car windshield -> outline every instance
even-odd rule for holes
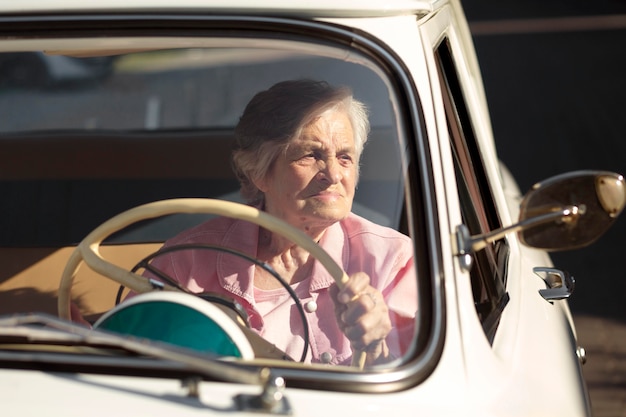
[[[351,89],[355,99],[365,104],[371,129],[360,160],[359,177],[351,211],[361,218],[414,239],[415,233],[411,224],[408,170],[411,163],[399,110],[401,106],[391,83],[374,61],[355,51],[322,44],[273,39],[191,38],[121,38],[60,40],[50,39],[13,44],[11,51],[0,52],[0,190],[2,194],[0,224],[0,260],[4,267],[0,281],[0,315],[39,311],[56,316],[59,281],[75,247],[96,227],[119,213],[147,203],[177,198],[214,199],[246,204],[239,181],[233,170],[231,156],[235,143],[235,129],[250,100],[259,92],[286,80],[316,80]],[[169,239],[190,228],[219,216],[213,213],[169,213],[163,216],[142,219],[105,237],[99,252],[117,266],[146,275],[137,265]],[[125,298],[129,288],[84,266],[75,276],[71,290],[71,302],[92,326]],[[401,348],[399,360],[413,354],[416,343],[412,340]],[[413,272],[408,291],[416,292],[418,277]],[[415,327],[413,316],[409,327]]]

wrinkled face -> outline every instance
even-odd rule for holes
[[[257,187],[265,193],[266,211],[305,231],[315,232],[320,228],[324,228],[346,217],[351,209],[357,178],[358,161],[355,148],[353,130],[348,117],[343,111],[329,110],[309,125],[304,128],[300,137],[294,139],[289,143],[286,153],[280,154],[266,177],[257,182]]]

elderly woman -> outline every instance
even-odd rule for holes
[[[166,246],[197,243],[222,245],[251,255],[269,264],[293,289],[305,307],[309,331],[308,362],[318,363],[349,364],[354,348],[366,352],[366,364],[383,363],[405,352],[413,336],[417,297],[412,245],[409,238],[391,229],[374,224],[352,213],[351,209],[359,173],[359,160],[370,129],[365,106],[353,98],[350,89],[332,87],[324,82],[298,80],[282,82],[256,95],[248,104],[235,130],[236,146],[233,155],[233,167],[240,182],[243,197],[251,204],[285,221],[306,233],[328,252],[350,277],[340,292],[329,273],[307,252],[286,239],[248,222],[226,218],[216,218],[189,230],[166,242]],[[213,292],[229,296],[240,302],[248,312],[251,328],[291,356],[297,359],[304,348],[303,322],[295,312],[293,298],[271,274],[245,260],[223,252],[205,251],[180,251],[156,258],[152,264],[194,292]]]

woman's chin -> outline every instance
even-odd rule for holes
[[[338,205],[333,205],[331,206],[325,205],[316,208],[312,213],[314,217],[322,221],[326,221],[330,224],[334,223],[343,219],[348,215],[350,211],[349,207]]]

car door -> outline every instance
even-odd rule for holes
[[[586,391],[576,353],[576,338],[567,302],[563,300],[545,300],[538,291],[546,288],[550,274],[557,274],[547,253],[523,247],[514,233],[470,255],[458,255],[455,260],[455,290],[458,296],[458,310],[468,377],[471,382],[476,377],[490,382],[496,392],[502,392],[502,386],[516,386],[513,401],[532,397],[539,409],[563,412],[563,406],[572,412],[568,415],[589,415],[589,410]],[[451,24],[457,17],[452,9],[443,8],[435,16],[422,24],[421,31],[433,54],[430,58],[431,72],[438,75],[431,78],[444,177],[446,185],[446,199],[451,231],[464,224],[472,236],[484,234],[510,224],[516,220],[517,213],[504,189],[500,167],[491,133],[488,111],[477,64],[473,61],[474,53],[468,40],[469,32],[465,26]],[[551,391],[554,386],[561,387],[556,395]],[[567,405],[555,405],[559,398]],[[494,394],[480,392],[485,397]]]

